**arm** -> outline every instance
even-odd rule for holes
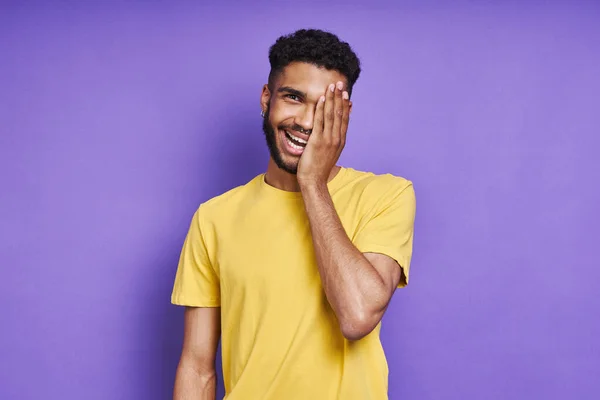
[[[220,307],[210,307],[194,308],[188,307],[185,311],[183,348],[176,374],[173,400],[214,400],[216,396],[216,387],[217,377],[215,369],[215,361],[220,332]]]
[[[401,279],[401,269],[396,261],[385,255],[373,253],[361,253],[350,241],[340,221],[327,188],[326,185],[304,185],[302,190],[306,211],[310,224],[318,267],[326,296],[338,319],[343,335],[350,340],[357,340],[365,336],[375,328],[381,319],[393,294]]]
[[[389,241],[396,242],[395,246],[410,247],[411,218],[399,218],[395,214],[383,216],[385,230],[379,231],[378,222],[370,226],[373,231],[364,233],[361,241],[364,254],[349,239],[340,221],[327,188],[328,178],[345,145],[347,128],[352,105],[347,92],[343,90],[343,81],[330,85],[317,103],[313,131],[298,164],[297,177],[311,229],[316,258],[325,294],[338,319],[342,332],[347,339],[354,340],[362,338],[374,329],[380,321],[395,290],[403,276],[398,260],[402,260],[402,267],[408,270],[408,259],[394,250],[394,257],[378,253],[384,248],[389,253]],[[391,209],[398,209],[403,204],[397,201]],[[383,231],[386,237],[380,237]]]

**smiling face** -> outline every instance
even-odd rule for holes
[[[312,64],[301,62],[293,62],[285,67],[269,86],[265,85],[261,96],[261,106],[265,113],[263,127],[271,157],[279,168],[291,174],[296,174],[299,160],[312,131],[315,111],[318,100],[325,92],[329,84],[342,81],[345,88],[347,84],[347,78],[337,71],[318,67]]]

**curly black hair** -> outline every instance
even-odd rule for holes
[[[301,29],[291,34],[279,37],[269,50],[269,60],[271,68],[269,76],[269,86],[271,87],[276,76],[289,64],[293,62],[304,62],[328,69],[337,71],[346,77],[348,81],[348,91],[350,95],[353,87],[361,72],[360,61],[348,43],[341,41],[335,34],[317,29]]]

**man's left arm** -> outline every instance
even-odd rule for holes
[[[404,278],[402,269],[396,260],[389,256],[379,253],[362,253],[351,241],[344,229],[334,206],[326,184],[306,186],[302,190],[306,211],[310,224],[317,263],[326,296],[338,319],[343,335],[350,340],[357,340],[365,336],[375,328],[382,318],[396,288]]]
[[[327,186],[328,178],[344,147],[351,108],[348,92],[343,89],[343,82],[330,85],[317,104],[314,119],[314,127],[298,165],[297,177],[311,229],[318,267],[326,296],[338,319],[343,335],[350,340],[357,340],[365,336],[375,328],[381,319],[396,288],[402,279],[407,280],[408,276],[402,276],[402,270],[408,271],[412,241],[412,226],[414,214],[414,199],[411,193],[401,190],[389,196],[390,200],[372,221],[355,238],[361,250],[353,244],[347,235],[337,214]],[[406,264],[400,266],[397,261]]]

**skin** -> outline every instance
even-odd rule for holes
[[[336,164],[345,145],[347,128],[352,107],[346,88],[347,80],[342,74],[297,61],[285,67],[272,84],[263,86],[260,102],[262,109],[267,114],[264,128],[271,154],[265,177],[267,183],[282,190],[301,192],[310,226],[319,271],[326,296],[337,318],[342,334],[349,340],[359,340],[371,332],[379,323],[402,276],[401,269],[396,261],[385,255],[374,253],[361,253],[349,240],[335,209],[326,184],[341,170]],[[174,399],[214,399],[216,385],[215,358],[220,332],[219,308],[187,308],[185,316],[185,330],[183,350],[177,373]],[[286,151],[284,129],[289,130],[295,135],[309,140],[301,156]],[[309,136],[300,131],[312,130]]]
[[[276,134],[277,147],[283,161],[290,170],[296,165],[296,175],[277,166],[272,157],[269,163],[265,179],[270,184],[283,190],[298,191],[302,193],[306,212],[310,225],[319,271],[326,296],[337,317],[343,335],[350,340],[358,340],[372,331],[380,321],[401,278],[401,269],[397,262],[386,255],[374,253],[361,253],[352,243],[347,235],[335,210],[327,184],[341,169],[336,164],[345,145],[351,105],[346,89],[347,79],[337,71],[330,71],[305,63],[292,63],[281,73],[271,89],[265,84],[261,98],[261,107],[269,112],[268,118]],[[312,129],[304,152],[299,156],[286,152],[284,144],[285,136],[275,128],[298,126],[305,130]],[[289,97],[290,91],[282,88],[288,88],[305,95]],[[295,135],[302,137],[301,133],[291,132]]]
[[[176,372],[173,400],[216,400],[217,374],[215,368],[216,355],[220,333],[220,308],[200,308],[186,307],[184,321],[184,333],[182,353]]]

